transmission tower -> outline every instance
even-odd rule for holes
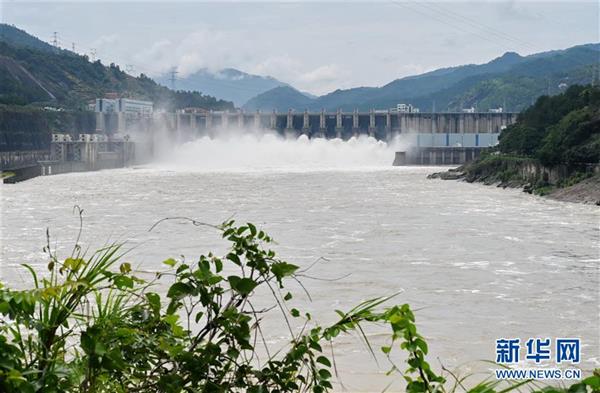
[[[178,72],[176,67],[173,67],[170,72],[170,78],[169,78],[171,85],[171,89],[174,90],[175,90],[175,84],[177,77],[175,76],[179,73]]]
[[[126,64],[125,69],[126,73],[130,74],[130,75],[134,73],[134,66],[130,64]]]
[[[59,47],[58,34],[58,32],[54,31],[52,37],[52,44],[55,49],[55,51],[58,51]]]
[[[95,62],[96,54],[97,53],[95,48],[92,48],[90,53],[91,57],[91,61],[94,62]]]

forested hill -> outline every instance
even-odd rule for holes
[[[509,111],[520,111],[531,105],[537,97],[546,94],[554,95],[563,92],[566,86],[591,83],[600,72],[600,44],[596,43],[577,46],[565,49],[522,56],[513,52],[509,52],[484,64],[473,64],[441,69],[419,75],[398,79],[380,87],[362,87],[336,91],[313,99],[303,100],[299,106],[290,106],[297,110],[311,109],[316,110],[323,108],[334,111],[340,108],[345,111],[351,111],[356,108],[363,110],[393,108],[399,103],[411,104],[427,112],[432,110],[435,105],[435,111],[459,111],[463,108],[475,107],[480,110],[486,111],[491,108],[504,107]],[[265,92],[248,102],[251,107],[271,111],[273,103],[282,103],[277,109],[284,106],[286,97],[282,97],[281,88]],[[287,96],[293,101],[298,92],[287,91]]]
[[[431,178],[453,179],[464,179],[469,182],[482,182],[489,185],[494,184],[503,187],[523,187],[524,191],[541,195],[546,195],[559,200],[600,205],[600,173],[597,168],[600,163],[600,87],[575,85],[567,89],[564,93],[553,96],[541,96],[532,106],[520,113],[515,123],[507,127],[500,135],[499,144],[493,151],[484,153],[481,157],[456,169],[430,175]]]
[[[0,103],[8,105],[24,105],[51,106],[69,109],[80,109],[85,107],[90,100],[101,97],[108,92],[118,92],[121,96],[153,101],[157,106],[170,110],[192,106],[210,109],[232,109],[234,104],[198,92],[182,91],[172,91],[143,75],[136,77],[127,74],[116,65],[105,66],[99,61],[91,62],[89,58],[66,50],[57,49],[13,26],[0,24]]]
[[[565,93],[551,97],[543,96],[538,99],[535,104],[520,114],[516,123],[508,127],[500,134],[499,149],[502,153],[536,158],[544,165],[551,167],[560,164],[595,164],[600,163],[600,87],[584,86],[572,86]]]

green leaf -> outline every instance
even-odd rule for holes
[[[131,264],[127,262],[126,262],[120,265],[120,272],[124,274],[131,272]]]
[[[276,262],[271,265],[271,270],[272,272],[276,277],[279,281],[284,277],[287,276],[291,276],[299,267],[295,265],[287,263],[288,262]]]
[[[383,353],[388,354],[390,353],[391,349],[391,347],[389,346],[382,346],[381,349]]]
[[[298,310],[294,308],[293,307],[290,311],[291,315],[294,317],[299,317],[300,315],[300,314],[299,310]]]
[[[582,382],[582,383],[591,387],[594,389],[600,390],[600,375],[593,375],[589,377],[584,379]]]
[[[171,267],[174,267],[177,263],[176,259],[170,258],[164,261],[163,260],[163,264],[167,265]]]
[[[172,299],[180,299],[188,295],[192,294],[193,290],[188,284],[181,282],[176,282],[170,287],[166,296]]]
[[[85,353],[89,354],[93,353],[93,349],[95,348],[95,342],[94,338],[90,335],[88,331],[85,331],[81,333],[80,341],[81,345],[81,347]]]
[[[152,309],[154,314],[157,316],[160,314],[160,310],[161,306],[160,297],[159,295],[155,293],[150,292],[145,294],[149,304]]]
[[[171,328],[172,332],[177,336],[181,336],[184,332],[182,327],[178,324],[179,316],[175,314],[170,314],[168,315],[167,315],[163,318],[164,322],[168,324]]]
[[[218,273],[222,271],[223,267],[223,263],[220,259],[216,258],[214,260],[216,271]]]
[[[318,356],[316,360],[317,362],[324,365],[328,367],[331,367],[331,363],[328,358],[327,358],[324,356]]]
[[[254,236],[258,233],[257,232],[256,228],[253,224],[249,223],[247,223],[247,225],[250,230],[251,235]]]
[[[237,254],[233,253],[229,253],[226,257],[228,259],[236,264],[236,265],[241,266],[241,262],[239,257]]]
[[[79,258],[66,258],[63,264],[63,267],[70,270],[74,272],[78,271],[81,266],[85,263],[83,259]]]
[[[226,279],[228,279],[230,285],[233,290],[243,295],[247,295],[253,291],[258,284],[255,280],[248,278],[241,278],[237,276],[230,276]]]
[[[332,374],[326,369],[320,369],[318,373],[321,378],[326,380],[330,378],[331,378]]]
[[[289,291],[284,297],[284,300],[287,301],[291,300],[293,296],[292,295]]]
[[[127,288],[133,288],[134,284],[134,282],[132,278],[127,276],[121,275],[115,275],[113,278],[113,282],[116,287],[120,289]]]
[[[425,356],[428,352],[428,348],[427,344],[423,339],[419,338],[418,337],[415,341],[415,345],[416,344],[418,348],[420,348],[424,355],[425,353]]]

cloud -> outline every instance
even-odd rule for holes
[[[341,69],[334,64],[327,65],[321,66],[313,70],[300,75],[299,80],[310,84],[325,83],[329,83],[335,81],[341,77],[343,73]]]
[[[103,35],[101,36],[97,39],[92,42],[92,46],[100,47],[108,45],[112,45],[116,42],[117,42],[119,38],[119,34],[110,34],[108,35]]]
[[[131,60],[127,61],[134,63],[137,69],[149,76],[155,76],[166,72],[174,66],[169,54],[173,45],[171,41],[167,39],[163,39],[153,43],[153,44],[139,52],[133,54]]]
[[[147,69],[147,73],[152,76],[163,74],[175,66],[180,77],[184,77],[204,68],[215,73],[224,68],[231,67],[247,57],[247,49],[242,47],[233,48],[230,43],[236,39],[233,34],[209,29],[198,29],[175,42],[165,39],[157,41],[148,48],[133,55],[133,61],[137,64],[141,64],[141,69]]]
[[[271,76],[292,85],[301,90],[306,90],[319,94],[325,93],[344,85],[349,73],[336,64],[310,65],[305,63],[306,59],[292,56],[285,52],[268,56],[261,45],[244,45],[247,40],[242,37],[243,33],[236,31],[227,31],[205,28],[198,28],[179,40],[171,39],[160,39],[149,46],[132,55],[132,62],[143,72],[151,76],[156,76],[164,74],[176,67],[179,77],[184,77],[203,69],[213,73],[218,77],[221,70],[225,68],[235,68],[245,72],[266,76]]]
[[[259,61],[252,66],[251,67],[251,72],[263,75],[271,75],[277,78],[291,78],[299,73],[301,66],[299,62],[293,59],[287,54],[282,54],[269,57]]]
[[[499,13],[502,17],[515,19],[525,21],[530,21],[536,19],[540,19],[538,15],[531,11],[531,4],[528,4],[513,0],[508,1],[500,2],[495,3]]]

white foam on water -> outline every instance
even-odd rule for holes
[[[264,170],[285,171],[308,171],[338,169],[349,170],[391,167],[395,151],[404,147],[398,140],[388,143],[366,136],[354,137],[348,140],[316,138],[310,139],[305,135],[287,138],[273,133],[250,132],[226,134],[215,138],[206,136],[177,146],[160,149],[154,165],[162,168],[179,171],[260,171]]]

